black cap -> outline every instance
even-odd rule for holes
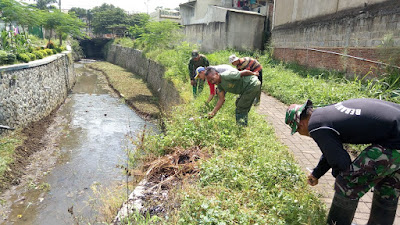
[[[198,50],[193,50],[191,56],[192,54],[192,58],[195,58],[199,56]]]

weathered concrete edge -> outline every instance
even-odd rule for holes
[[[71,51],[62,51],[64,52],[60,53],[46,57],[42,59],[31,61],[27,63],[15,64],[14,65],[0,66],[0,72],[12,71],[16,70],[20,70],[30,68],[32,68],[50,63],[62,57],[71,53]]]

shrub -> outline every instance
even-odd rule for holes
[[[6,59],[7,55],[7,52],[3,51],[5,50],[0,50],[0,64],[5,64]]]
[[[57,53],[61,53],[62,51],[61,47],[56,47],[55,49]]]
[[[28,52],[31,53],[35,50],[32,46],[29,46],[28,48]]]
[[[12,53],[7,53],[5,64],[13,64],[16,60],[16,55]]]
[[[22,61],[26,63],[30,61],[30,57],[25,53],[21,53],[17,55],[17,59],[20,61]]]
[[[43,53],[40,51],[34,51],[33,53],[36,57],[38,59],[43,59],[44,57]]]
[[[45,49],[43,50],[47,52],[45,53],[49,56],[53,54],[53,50],[51,49]]]
[[[56,49],[51,49],[53,54],[57,54],[58,52],[57,53]]]
[[[55,48],[55,44],[51,41],[49,41],[46,46],[47,49],[54,49]]]
[[[32,53],[25,53],[30,57],[30,61],[32,61],[36,60],[36,55]]]
[[[44,57],[48,56],[47,52],[43,49],[44,50],[39,50],[39,53],[40,51],[43,55],[43,57]]]

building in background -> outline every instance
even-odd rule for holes
[[[173,21],[178,23],[181,24],[181,19],[180,12],[177,10],[175,10],[158,8],[152,13],[150,13],[150,17],[152,21],[161,22],[159,21],[168,20]]]
[[[180,5],[180,10],[186,41],[200,45],[200,51],[211,51],[229,48],[233,48],[241,50],[248,50],[263,49],[268,36],[270,24],[269,20],[272,19],[272,2],[268,0],[243,1],[233,0],[187,0],[189,1]]]

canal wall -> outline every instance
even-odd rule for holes
[[[40,60],[37,60],[27,63],[5,66],[0,66],[0,124],[16,128],[20,128],[24,127],[30,123],[40,120],[48,115],[64,101],[67,96],[68,91],[72,88],[75,82],[75,77],[71,52],[66,51],[62,53],[50,56]]]
[[[182,100],[179,93],[172,82],[164,78],[165,68],[161,65],[154,61],[146,58],[140,50],[119,46],[121,45],[113,45],[108,49],[106,60],[111,63],[118,65],[128,70],[133,73],[138,75],[142,77],[145,82],[149,85],[153,92],[159,99],[159,103],[161,107],[164,111],[169,111],[172,107],[172,106],[180,104]]]

